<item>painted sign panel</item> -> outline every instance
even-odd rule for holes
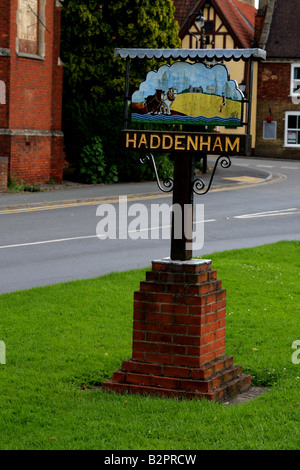
[[[206,154],[217,155],[225,154],[228,155],[245,155],[247,147],[247,135],[233,134],[204,133],[190,132],[177,132],[149,131],[123,130],[122,135],[123,147],[128,150],[155,152],[198,152]]]
[[[237,127],[242,125],[242,106],[243,94],[234,80],[230,80],[228,69],[224,64],[218,64],[210,68],[202,63],[176,62],[170,66],[165,64],[156,71],[151,71],[146,75],[146,80],[141,83],[138,90],[132,94],[132,108],[131,118],[132,122],[145,123],[203,125]]]

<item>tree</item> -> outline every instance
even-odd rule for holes
[[[136,166],[137,155],[133,156],[130,165],[120,153],[118,135],[122,127],[125,78],[125,60],[114,58],[114,49],[119,47],[166,48],[181,47],[178,35],[178,25],[174,18],[173,0],[124,0],[120,1],[106,0],[99,1],[93,0],[64,0],[62,13],[61,54],[64,66],[63,123],[67,160],[77,166],[82,157],[83,148],[90,155],[88,147],[95,137],[100,137],[105,158],[104,164],[109,175],[112,167],[118,169],[119,179],[139,179],[141,172]],[[161,61],[142,61],[138,59],[131,64],[131,92],[135,91],[139,83],[144,80],[148,71],[159,66]]]
[[[64,64],[64,90],[66,94],[86,99],[92,97],[106,101],[117,95],[121,97],[124,89],[125,71],[125,61],[114,59],[114,49],[118,47],[149,47],[154,48],[171,47],[181,47],[178,35],[178,25],[174,18],[174,8],[172,0],[129,0],[115,1],[105,0],[101,1],[91,0],[84,2],[80,0],[64,0],[62,16],[62,44],[61,51]],[[149,62],[146,64],[133,64],[131,72],[134,84],[139,79],[143,79],[143,75],[149,68]]]

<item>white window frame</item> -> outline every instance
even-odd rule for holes
[[[295,63],[291,64],[291,73],[290,90],[290,96],[297,97],[299,98],[300,96],[300,87],[299,90],[296,94],[293,90],[294,90],[294,83],[296,79],[294,77],[294,73],[296,68],[299,68],[300,70],[300,61],[299,63]],[[299,87],[300,85],[300,78],[299,81]]]
[[[285,139],[284,146],[287,147],[296,148],[300,148],[300,143],[298,144],[297,142],[296,144],[288,143],[288,131],[292,132],[293,130],[296,134],[298,132],[300,135],[300,111],[286,111],[285,114]],[[298,116],[299,118],[298,123],[299,121],[299,127],[294,129],[295,128],[289,128],[288,125],[288,120],[289,116]]]

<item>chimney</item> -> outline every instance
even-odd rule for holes
[[[268,0],[259,0],[259,7],[257,8],[262,9],[266,6],[267,6],[268,2]]]

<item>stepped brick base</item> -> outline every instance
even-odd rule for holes
[[[133,331],[132,358],[123,362],[122,369],[114,372],[112,379],[102,384],[103,389],[108,391],[134,393],[143,393],[164,396],[184,398],[204,398],[210,400],[221,401],[235,395],[248,388],[251,382],[251,377],[242,373],[242,367],[233,365],[233,356],[225,356],[226,291],[221,288],[221,281],[216,280],[216,271],[211,270],[211,260],[172,261],[164,259],[152,262],[152,271],[146,273],[146,281],[140,283],[140,291],[134,293],[134,308]]]

